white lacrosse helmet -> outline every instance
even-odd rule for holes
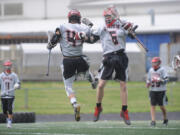
[[[115,20],[119,18],[119,15],[117,9],[116,10],[115,6],[111,6],[111,7],[106,8],[103,13],[103,15],[105,19],[106,24],[110,24],[113,20]]]

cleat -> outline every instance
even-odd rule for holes
[[[98,80],[98,78],[95,78],[93,82],[91,82],[92,88],[95,89],[97,88]]]
[[[75,119],[76,121],[80,121],[80,105],[78,103],[74,108],[74,113]]]
[[[12,127],[10,123],[8,123],[7,126],[7,128],[11,128]]]
[[[125,124],[130,125],[131,125],[131,124],[128,114],[128,110],[124,111],[121,111],[120,115],[123,119],[125,123]]]
[[[99,120],[100,114],[102,111],[102,107],[95,107],[94,118],[93,122],[94,121],[95,122]]]
[[[168,124],[168,119],[166,119],[163,121],[163,125],[167,126]]]
[[[96,89],[98,82],[98,78],[94,77],[95,76],[91,73],[89,73],[89,75],[88,79],[91,84],[92,88],[95,89]]]
[[[12,124],[11,120],[7,120],[7,128],[11,128],[12,127],[11,123]]]
[[[151,121],[150,125],[153,127],[157,126],[156,125],[156,122],[155,121]]]

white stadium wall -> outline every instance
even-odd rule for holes
[[[9,59],[13,60],[15,72],[17,72],[22,80],[33,80],[31,81],[40,80],[62,80],[62,74],[60,69],[60,65],[62,60],[62,55],[58,44],[52,51],[50,66],[50,74],[48,77],[46,76],[47,70],[48,55],[48,51],[46,48],[46,44],[30,43],[31,44],[25,43],[23,44],[14,46],[13,48],[9,46],[9,49],[4,50],[2,45],[0,51],[5,53],[1,53],[0,60],[1,63],[3,59]],[[145,55],[144,53],[140,51],[136,44],[132,43],[128,44],[127,45],[127,54],[129,58],[129,65],[128,69],[129,79],[131,81],[143,81],[146,72],[145,71]],[[88,56],[90,59],[90,70],[95,74],[97,74],[102,60],[102,51],[101,46],[98,42],[97,44],[85,44],[84,47],[84,54]],[[10,55],[5,57],[5,56],[1,54],[8,54],[6,53],[11,54],[16,56],[10,56]]]

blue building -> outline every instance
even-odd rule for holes
[[[163,43],[170,43],[171,41],[171,34],[167,32],[163,33],[145,33],[137,34],[137,36],[143,43],[148,49],[148,51],[146,55],[146,72],[150,67],[151,65],[150,60],[153,58],[151,57],[159,56],[160,45]],[[127,40],[127,42],[138,42],[134,39],[132,39],[128,37]]]

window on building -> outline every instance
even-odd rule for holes
[[[4,16],[9,16],[18,15],[22,15],[23,13],[23,8],[22,3],[7,3],[5,4],[4,5]]]

